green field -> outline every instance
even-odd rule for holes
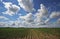
[[[60,28],[0,28],[0,39],[60,39]]]

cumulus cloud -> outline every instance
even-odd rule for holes
[[[4,27],[5,25],[5,23],[4,22],[0,22],[0,27]]]
[[[40,9],[38,9],[38,11],[35,15],[36,17],[35,22],[37,22],[39,23],[37,24],[42,23],[44,22],[43,18],[47,18],[48,14],[48,11],[46,7],[42,4],[40,4]]]
[[[34,16],[32,13],[28,13],[28,14],[24,16],[20,16],[19,19],[22,19],[23,22],[21,23],[24,25],[29,25],[34,26],[32,25],[36,26],[37,25],[38,26],[42,24],[44,25],[45,24],[44,21],[45,21],[44,18],[46,19],[48,15],[48,11],[46,7],[42,4],[40,4],[40,9],[38,9],[38,11]]]
[[[30,13],[24,16],[20,16],[21,19],[25,21],[31,23],[29,22],[33,22],[33,15],[34,14]]]
[[[0,19],[9,20],[8,18],[4,16],[0,16]]]
[[[37,10],[37,13],[33,15],[32,13],[29,13],[23,16],[21,14],[19,14],[19,17],[18,20],[15,21],[9,21],[8,25],[7,23],[0,23],[3,26],[4,25],[7,24],[8,27],[27,27],[28,28],[29,27],[37,28],[37,27],[57,27],[54,25],[51,24],[50,25],[48,24],[47,26],[46,23],[48,23],[50,19],[57,18],[57,17],[60,17],[60,12],[52,12],[51,15],[49,16],[49,18],[47,18],[48,17],[48,11],[47,8],[43,4],[40,4],[40,9]],[[4,14],[8,14],[11,15],[11,16],[18,12],[20,9],[19,7],[11,3],[11,2],[3,2],[4,5],[4,4],[6,9],[8,10],[6,12],[4,12]],[[31,12],[33,8],[33,3],[32,2],[33,2],[33,0],[18,0],[20,7],[22,7],[24,10],[28,12]],[[60,19],[58,19],[57,23],[60,23]],[[2,16],[0,18],[4,18],[7,19],[6,17],[3,17]],[[8,13],[8,12],[10,12]],[[49,25],[49,26],[48,25]],[[59,27],[59,26],[58,27]]]
[[[8,24],[6,22],[2,22],[0,21],[0,27],[6,27]],[[0,16],[0,20],[6,20],[6,21],[9,20],[8,18],[4,16]]]
[[[12,2],[3,2],[4,6],[7,10],[8,11],[3,12],[3,14],[7,14],[11,16],[17,13],[20,9],[20,7],[16,5],[11,3]]]
[[[60,17],[60,12],[55,12],[57,11],[53,12],[52,13],[50,16],[50,18],[55,18]]]
[[[56,23],[59,24],[60,24],[60,18],[59,18]]]
[[[9,21],[7,22],[0,22],[0,27],[16,27],[20,26],[20,22],[18,21]]]
[[[40,9],[38,9],[38,12],[34,15],[31,13],[26,14],[28,15],[20,16],[19,19],[22,19],[22,24],[25,26],[29,26],[27,25],[34,26],[38,26],[42,24],[44,25],[45,24],[44,21],[46,21],[42,18],[45,18],[46,19],[48,15],[48,11],[46,7],[42,4],[40,4]]]
[[[59,18],[60,16],[60,12],[56,11],[58,12],[55,11],[51,13],[49,17],[45,22],[46,23],[47,23],[51,20],[49,19]]]
[[[22,8],[26,11],[28,12],[32,12],[34,10],[33,5],[33,0],[17,0],[21,8]]]
[[[50,19],[48,17],[47,21],[46,19],[44,23],[48,24],[46,23],[48,23]]]

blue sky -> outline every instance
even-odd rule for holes
[[[40,25],[40,24],[48,24],[48,23],[53,23],[54,24],[54,23],[58,23],[58,21],[60,21],[60,0],[0,0],[0,22],[9,22],[9,21],[14,21],[14,22],[17,21],[17,22],[20,22],[21,24],[24,25],[25,21],[27,25],[32,24],[32,25],[36,23]],[[31,21],[33,21],[31,22]],[[40,15],[39,15],[40,14]],[[21,22],[22,22],[22,23]],[[24,23],[23,22],[24,22]],[[60,22],[59,23],[60,23]],[[23,23],[23,24],[22,23]]]

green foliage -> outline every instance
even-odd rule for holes
[[[60,28],[0,28],[0,38],[14,38],[18,37],[19,38],[23,38],[30,35],[36,35],[33,33],[36,33],[39,37],[40,35],[40,33],[46,34],[59,35],[60,37]]]
[[[18,37],[23,38],[23,37],[28,35],[29,30],[25,28],[0,28],[0,37],[10,37],[8,38],[13,37]]]

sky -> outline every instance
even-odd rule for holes
[[[42,26],[43,28],[43,26],[47,27],[51,27],[51,26],[54,27],[60,27],[59,24],[60,26],[60,0],[0,0],[0,27],[25,27],[38,26]],[[50,26],[49,26],[49,25],[50,25]]]

